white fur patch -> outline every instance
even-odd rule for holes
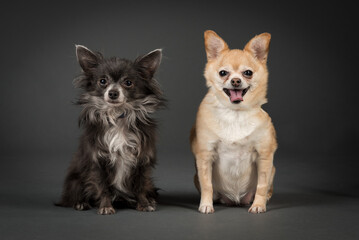
[[[136,148],[140,143],[137,141],[137,137],[133,134],[125,132],[123,127],[116,124],[111,127],[104,135],[104,141],[107,145],[110,155],[110,161],[117,169],[116,176],[113,183],[117,189],[123,192],[127,192],[127,189],[125,183],[131,171],[131,168],[136,165],[137,159],[134,153]]]
[[[244,145],[228,142],[221,142],[218,146],[218,158],[213,167],[213,185],[214,191],[218,192],[235,202],[239,203],[242,197],[256,186],[256,168],[254,163],[256,155],[254,148],[250,144]]]
[[[257,154],[254,147],[256,135],[254,133],[258,128],[261,123],[254,119],[258,119],[252,116],[258,113],[255,111],[235,111],[225,108],[217,108],[215,110],[217,117],[219,126],[216,132],[220,140],[217,147],[218,159],[214,162],[213,169],[213,187],[214,191],[223,195],[234,202],[239,203],[242,197],[250,191],[254,191],[257,183],[257,177],[255,161]]]
[[[216,108],[214,113],[216,116],[220,116],[220,118],[217,118],[219,127],[216,132],[220,138],[230,142],[234,142],[239,143],[242,141],[247,142],[245,138],[252,134],[256,129],[260,123],[255,121],[256,118],[252,117],[258,112],[254,111],[238,111],[232,110],[224,107],[222,108]]]
[[[136,158],[129,158],[127,159],[121,158],[116,162],[117,172],[116,176],[114,180],[114,184],[118,190],[119,190],[126,193],[127,191],[128,193],[127,186],[125,185],[125,181],[129,175],[131,169],[134,164],[135,166],[136,160]]]

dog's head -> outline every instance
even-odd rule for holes
[[[246,109],[264,104],[266,100],[267,83],[268,73],[266,65],[271,35],[267,32],[256,36],[248,42],[243,50],[235,49],[231,50],[223,39],[218,36],[214,31],[209,30],[204,33],[205,43],[205,47],[208,61],[206,66],[204,75],[207,81],[207,85],[210,89],[223,104],[231,108],[238,109]]]
[[[101,53],[93,52],[84,46],[76,45],[76,52],[78,61],[83,71],[82,75],[75,80],[75,86],[85,89],[85,93],[80,100],[80,104],[90,102],[100,108],[103,109],[117,108],[134,103],[149,96],[156,98],[160,98],[161,93],[156,82],[153,77],[161,61],[162,53],[160,49],[155,50],[143,56],[139,57],[134,61],[114,57],[107,59],[103,57]]]

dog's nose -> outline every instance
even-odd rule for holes
[[[116,90],[110,90],[108,94],[109,98],[113,100],[117,99],[119,96],[119,92]]]
[[[237,78],[233,78],[231,81],[231,85],[234,87],[239,87],[241,83],[241,79]]]

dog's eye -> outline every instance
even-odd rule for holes
[[[125,83],[126,86],[131,86],[132,84],[133,83],[129,80],[126,80]]]
[[[227,75],[229,73],[227,71],[223,70],[222,69],[219,73],[220,76],[223,77]]]
[[[243,75],[246,77],[250,77],[254,74],[253,73],[251,70],[247,70],[243,72]]]
[[[100,85],[105,86],[107,84],[107,80],[105,79],[101,79],[99,80],[100,84]]]

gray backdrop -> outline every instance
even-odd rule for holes
[[[186,235],[174,235],[180,238],[215,238],[220,235],[229,238],[241,236],[233,233],[244,234],[248,238],[255,236],[292,237],[293,230],[298,237],[343,237],[348,239],[358,236],[358,230],[352,228],[353,208],[358,209],[358,180],[355,169],[359,167],[354,152],[358,146],[357,81],[356,70],[358,63],[358,41],[354,35],[359,26],[355,22],[355,7],[342,1],[338,4],[316,2],[266,1],[195,1],[178,3],[167,1],[152,3],[148,1],[90,1],[65,3],[61,1],[12,1],[3,4],[0,10],[1,41],[0,148],[1,164],[0,231],[10,239],[22,238],[23,234],[41,239],[61,237],[58,233],[66,229],[67,238],[77,231],[83,238],[95,236],[133,238],[166,236],[177,231]],[[82,44],[93,50],[101,51],[105,56],[118,56],[131,59],[157,48],[163,48],[164,59],[156,76],[169,101],[168,108],[156,114],[160,122],[159,159],[155,175],[157,183],[163,190],[158,213],[144,215],[127,209],[109,218],[97,216],[94,211],[81,213],[51,206],[52,202],[58,199],[67,165],[76,149],[80,131],[76,125],[80,108],[71,104],[79,93],[72,85],[72,79],[81,72],[75,56],[75,44]],[[196,209],[199,199],[192,183],[194,168],[188,139],[198,106],[206,91],[203,71],[206,60],[203,41],[203,32],[208,29],[214,30],[233,48],[242,48],[254,36],[263,32],[272,33],[272,39],[269,57],[269,103],[263,107],[271,116],[277,131],[279,146],[275,160],[278,170],[276,181],[278,192],[273,198],[273,209],[263,216],[249,216],[244,209],[218,207],[217,219],[197,214]],[[112,221],[113,227],[88,230],[88,226],[108,226],[107,219],[122,218]],[[261,225],[252,231],[250,227],[245,230],[237,227],[248,222]],[[289,225],[280,231],[269,224],[275,222]],[[329,209],[337,209],[333,216],[327,216]],[[321,209],[324,199],[331,199],[326,201],[328,209]],[[124,222],[128,223],[121,229],[115,222]],[[23,231],[16,231],[18,225],[23,226]],[[309,217],[313,221],[303,226]],[[67,225],[72,220],[81,223]],[[137,231],[137,227],[148,230]],[[172,223],[169,228],[162,227]]]

